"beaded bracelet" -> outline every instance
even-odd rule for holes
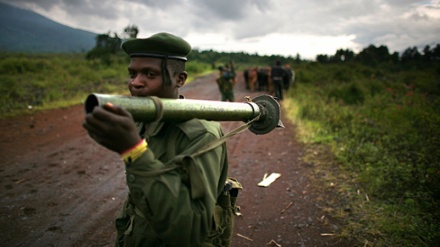
[[[148,145],[145,139],[142,139],[141,141],[131,148],[121,153],[120,154],[122,159],[127,163],[135,161],[138,158],[144,153],[148,150],[147,149]]]

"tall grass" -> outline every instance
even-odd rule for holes
[[[85,99],[88,94],[96,92],[104,93],[127,94],[126,82],[128,78],[127,66],[129,62],[128,58],[115,56],[110,58],[104,63],[98,60],[86,60],[84,54],[32,54],[0,53],[0,117],[4,117],[29,112],[29,109],[36,110],[79,104]],[[188,73],[193,76],[210,70],[210,65],[194,62],[188,62],[187,67]]]
[[[431,246],[439,240],[440,194],[440,93],[437,71],[431,68],[425,70],[409,71],[374,69],[354,64],[350,66],[309,64],[298,69],[296,87],[289,90],[289,99],[285,104],[286,110],[290,111],[293,119],[300,127],[301,136],[305,142],[314,145],[318,144],[330,147],[331,158],[327,163],[327,169],[340,169],[337,174],[344,178],[339,183],[338,194],[350,200],[339,211],[339,217],[347,222],[347,226],[341,236],[354,238],[367,246]]]
[[[83,56],[74,54],[64,55],[56,55],[2,54],[0,62],[0,115],[5,116],[21,113],[29,108],[48,108],[66,104],[71,104],[76,101],[77,105],[88,93],[96,91],[105,92],[120,91],[124,86],[124,81],[127,75],[126,68],[122,63],[115,63],[110,66],[106,66],[99,62],[85,60]]]

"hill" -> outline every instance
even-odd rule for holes
[[[15,52],[23,52],[42,53],[51,52],[55,53],[82,52],[92,49],[95,45],[95,41],[96,33],[69,27],[53,21],[43,16],[31,11],[19,8],[0,2],[0,51]]]

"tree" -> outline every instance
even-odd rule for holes
[[[392,56],[390,55],[387,47],[382,45],[378,47],[373,46],[375,45],[371,45],[361,51],[355,58],[355,60],[360,62],[365,65],[372,66],[386,62],[392,61]]]
[[[414,47],[410,48],[412,47],[407,48],[402,54],[401,59],[401,61],[405,63],[406,62],[411,62],[411,61],[415,62],[419,60],[422,56],[419,52],[417,47],[415,45]]]
[[[137,36],[139,32],[139,30],[137,26],[135,25],[130,25],[124,28],[124,32],[127,36],[129,38],[137,38]]]
[[[437,44],[436,47],[432,48],[428,45],[427,44],[423,50],[423,56],[424,60],[428,62],[435,61],[439,61],[440,59],[440,44]]]
[[[347,62],[351,61],[354,57],[354,52],[348,49],[344,50],[345,49],[338,49],[334,56],[333,56],[329,58],[330,62],[335,63]]]
[[[432,60],[432,52],[429,45],[428,46],[427,44],[423,50],[423,57],[425,61],[429,61]]]
[[[432,60],[435,61],[440,61],[440,44],[437,44],[435,48],[433,49],[432,50]]]
[[[95,37],[96,43],[95,47],[86,54],[86,59],[99,59],[105,63],[109,64],[112,61],[111,56],[116,54],[121,51],[120,47],[121,47],[122,40],[115,32],[112,37],[109,32],[105,34],[100,34]],[[127,38],[136,38],[139,32],[138,26],[134,25],[129,25],[124,28],[124,34],[121,36],[127,36]]]
[[[318,54],[316,57],[316,61],[320,63],[325,64],[329,62],[329,58],[328,55],[322,54]]]
[[[297,53],[295,57],[295,62],[296,64],[300,64],[301,62],[301,57],[299,53]]]
[[[110,36],[110,32],[106,34],[101,34],[97,35],[96,39],[96,43],[95,47],[86,54],[86,59],[100,59],[104,62],[108,64],[112,62],[110,58],[112,54],[116,54],[120,50],[120,46],[122,41],[115,32],[114,37]]]

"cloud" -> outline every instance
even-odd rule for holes
[[[164,1],[148,0],[128,0],[124,1],[112,0],[102,1],[74,0],[0,0],[18,6],[32,10],[63,24],[99,33],[115,32],[120,34],[127,25],[137,25],[140,31],[139,36],[144,37],[160,31],[168,31],[184,37],[197,47],[222,51],[242,51],[250,53],[291,55],[295,57],[298,52],[303,58],[314,59],[317,54],[334,54],[337,49],[351,49],[357,51],[370,45],[386,45],[391,52],[396,51],[400,52],[409,47],[436,44],[440,41],[440,6],[440,0],[421,1],[417,0],[331,0],[327,1],[317,0],[300,1],[294,0],[171,0]]]
[[[218,51],[227,51],[238,52],[245,51],[250,54],[269,55],[278,55],[296,57],[297,54],[303,58],[307,58],[311,59],[315,58],[316,54],[333,54],[338,49],[344,49],[347,47],[354,47],[357,51],[360,47],[353,43],[354,36],[319,36],[307,35],[279,34],[275,33],[260,37],[250,38],[243,39],[239,41],[229,38],[225,38],[220,35],[213,33],[209,34],[203,35],[192,35],[188,37],[188,41],[192,44],[194,48],[203,50],[212,49]]]

